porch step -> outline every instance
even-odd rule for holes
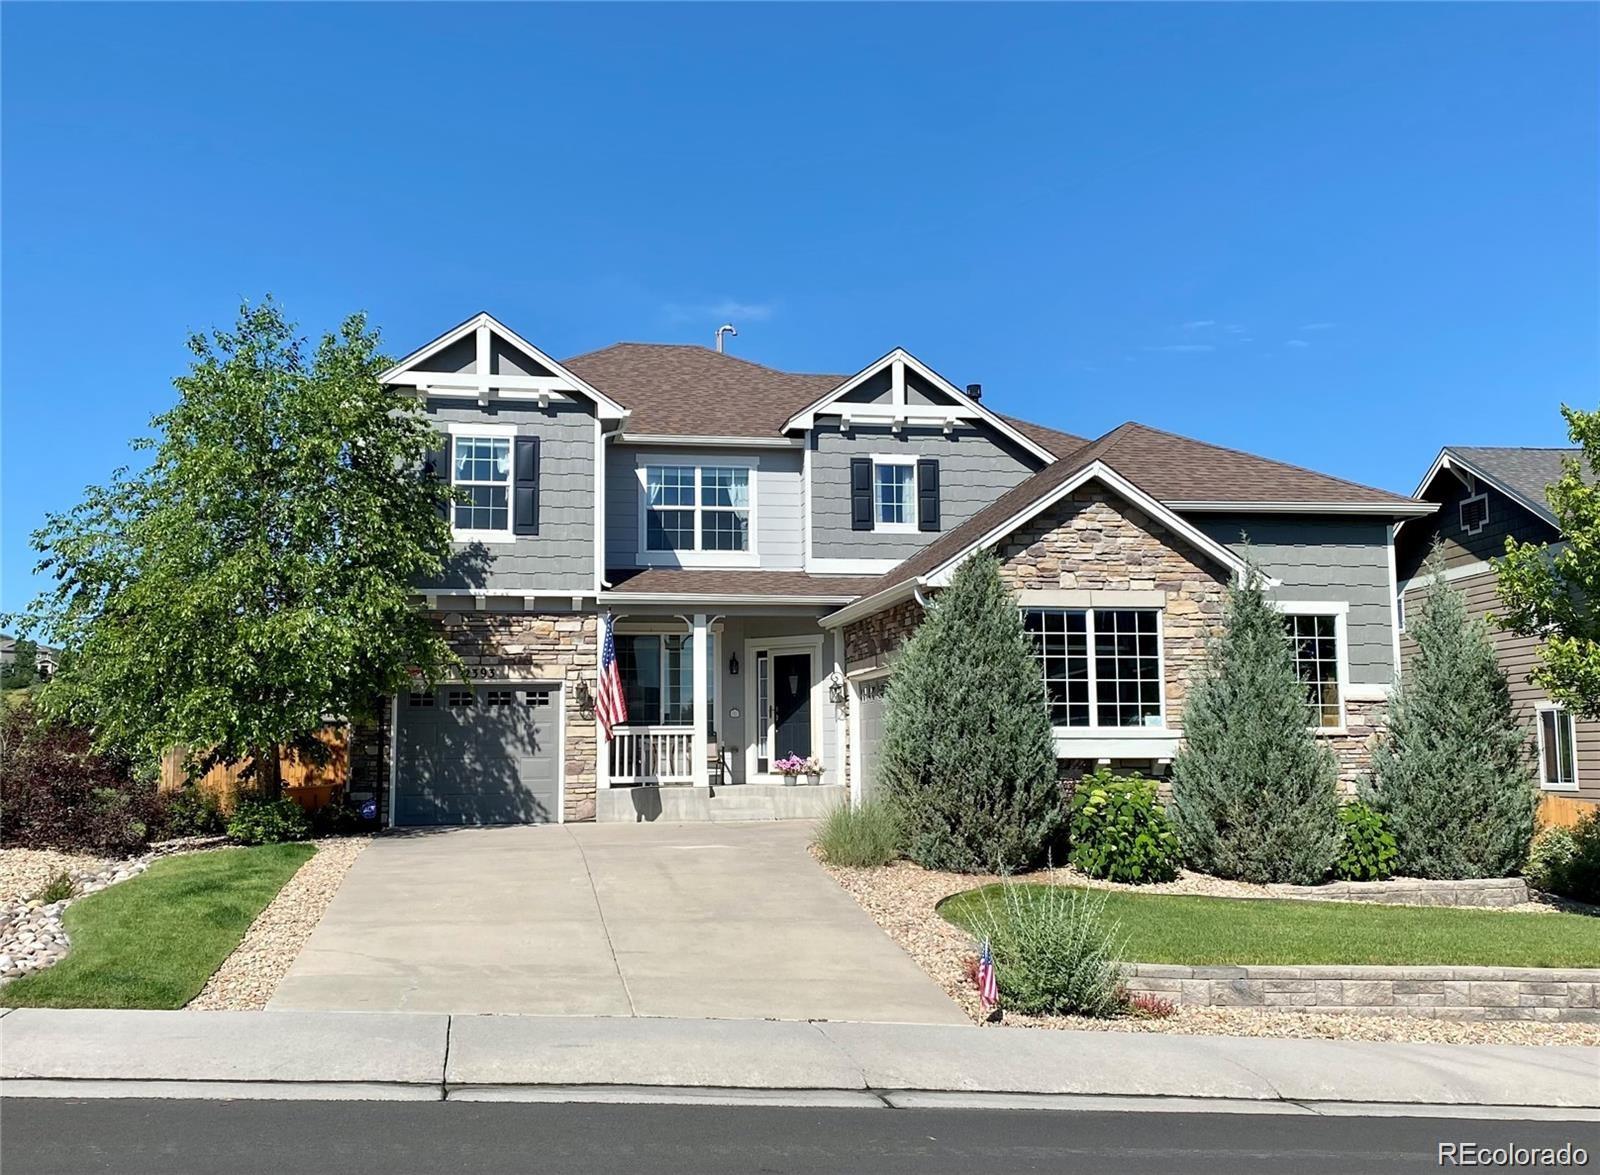
[[[684,787],[646,787],[602,789],[597,797],[597,819],[601,821],[647,822],[656,820],[722,822],[820,818],[844,801],[846,789],[842,786],[787,786],[754,784],[750,785],[725,785],[712,789]]]

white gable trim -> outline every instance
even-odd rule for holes
[[[600,420],[625,420],[629,411],[486,312],[478,314],[409,354],[379,376],[380,384],[405,386],[430,395],[470,398],[486,401],[491,398],[538,399],[543,405],[554,395],[575,394],[594,402]],[[496,334],[552,372],[554,376],[492,375],[488,372],[491,335]],[[423,362],[470,335],[477,337],[477,372],[470,374],[426,371]]]
[[[1049,464],[1062,454],[1052,453],[1019,431],[902,348],[897,347],[791,417],[782,427],[785,432],[813,427],[819,415],[838,416],[845,420],[889,424],[896,429],[905,424],[932,424],[950,430],[957,421],[983,421],[1041,460]],[[889,405],[842,403],[841,398],[887,368],[891,374],[891,401]],[[953,400],[950,405],[916,405],[906,402],[905,373],[907,367]]]
[[[922,588],[947,587],[960,564],[975,551],[992,547],[1021,526],[1093,479],[1159,522],[1184,541],[1240,577],[1247,573],[1249,567],[1242,558],[1145,493],[1101,461],[1093,462],[982,535],[924,575],[916,577],[859,600],[821,620],[823,627],[834,627],[874,613],[904,597],[912,596]],[[1263,577],[1264,587],[1279,586],[1280,581]]]
[[[1448,470],[1459,478],[1464,474],[1480,482],[1485,483],[1542,521],[1559,528],[1558,521],[1546,502],[1536,502],[1487,473],[1446,446],[1439,453],[1412,496],[1421,499],[1441,471]]]

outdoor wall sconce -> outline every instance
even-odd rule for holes
[[[830,676],[828,685],[830,701],[838,707],[846,704],[848,695],[845,682],[837,670],[834,670]]]
[[[739,675],[739,662],[736,652],[730,656],[729,667],[729,675],[735,677]]]

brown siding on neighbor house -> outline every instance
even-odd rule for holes
[[[564,703],[565,745],[562,750],[563,784],[563,818],[568,821],[594,820],[596,783],[597,733],[591,701],[597,665],[597,619],[594,614],[558,613],[444,611],[432,613],[449,644],[465,665],[468,678],[504,678],[562,682]],[[357,727],[352,742],[352,791],[357,799],[369,793],[379,797],[381,821],[388,821],[391,721],[389,705],[380,706],[378,720]]]
[[[1527,679],[1538,662],[1538,639],[1506,633],[1491,623],[1490,632],[1500,665],[1506,672],[1512,699],[1525,724],[1533,747],[1537,747],[1536,708],[1548,700],[1545,693]],[[1575,722],[1579,792],[1554,792],[1550,794],[1570,795],[1589,802],[1600,802],[1600,722]],[[1465,594],[1469,614],[1486,617],[1498,607],[1497,581],[1492,569],[1458,578],[1451,585]],[[1409,618],[1414,618],[1420,608],[1425,584],[1419,581],[1403,592]],[[1401,635],[1402,664],[1409,663],[1417,647],[1409,631]]]
[[[1122,591],[1156,590],[1165,593],[1162,640],[1164,661],[1167,726],[1180,729],[1189,676],[1203,659],[1207,637],[1220,624],[1228,570],[1140,511],[1097,486],[1087,486],[1066,497],[1024,525],[996,548],[1004,581],[1017,592],[1032,589],[1076,589]]]

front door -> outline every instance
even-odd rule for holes
[[[811,653],[774,653],[772,665],[772,716],[774,759],[783,759],[793,755],[806,759],[813,754],[810,703],[811,681]]]

